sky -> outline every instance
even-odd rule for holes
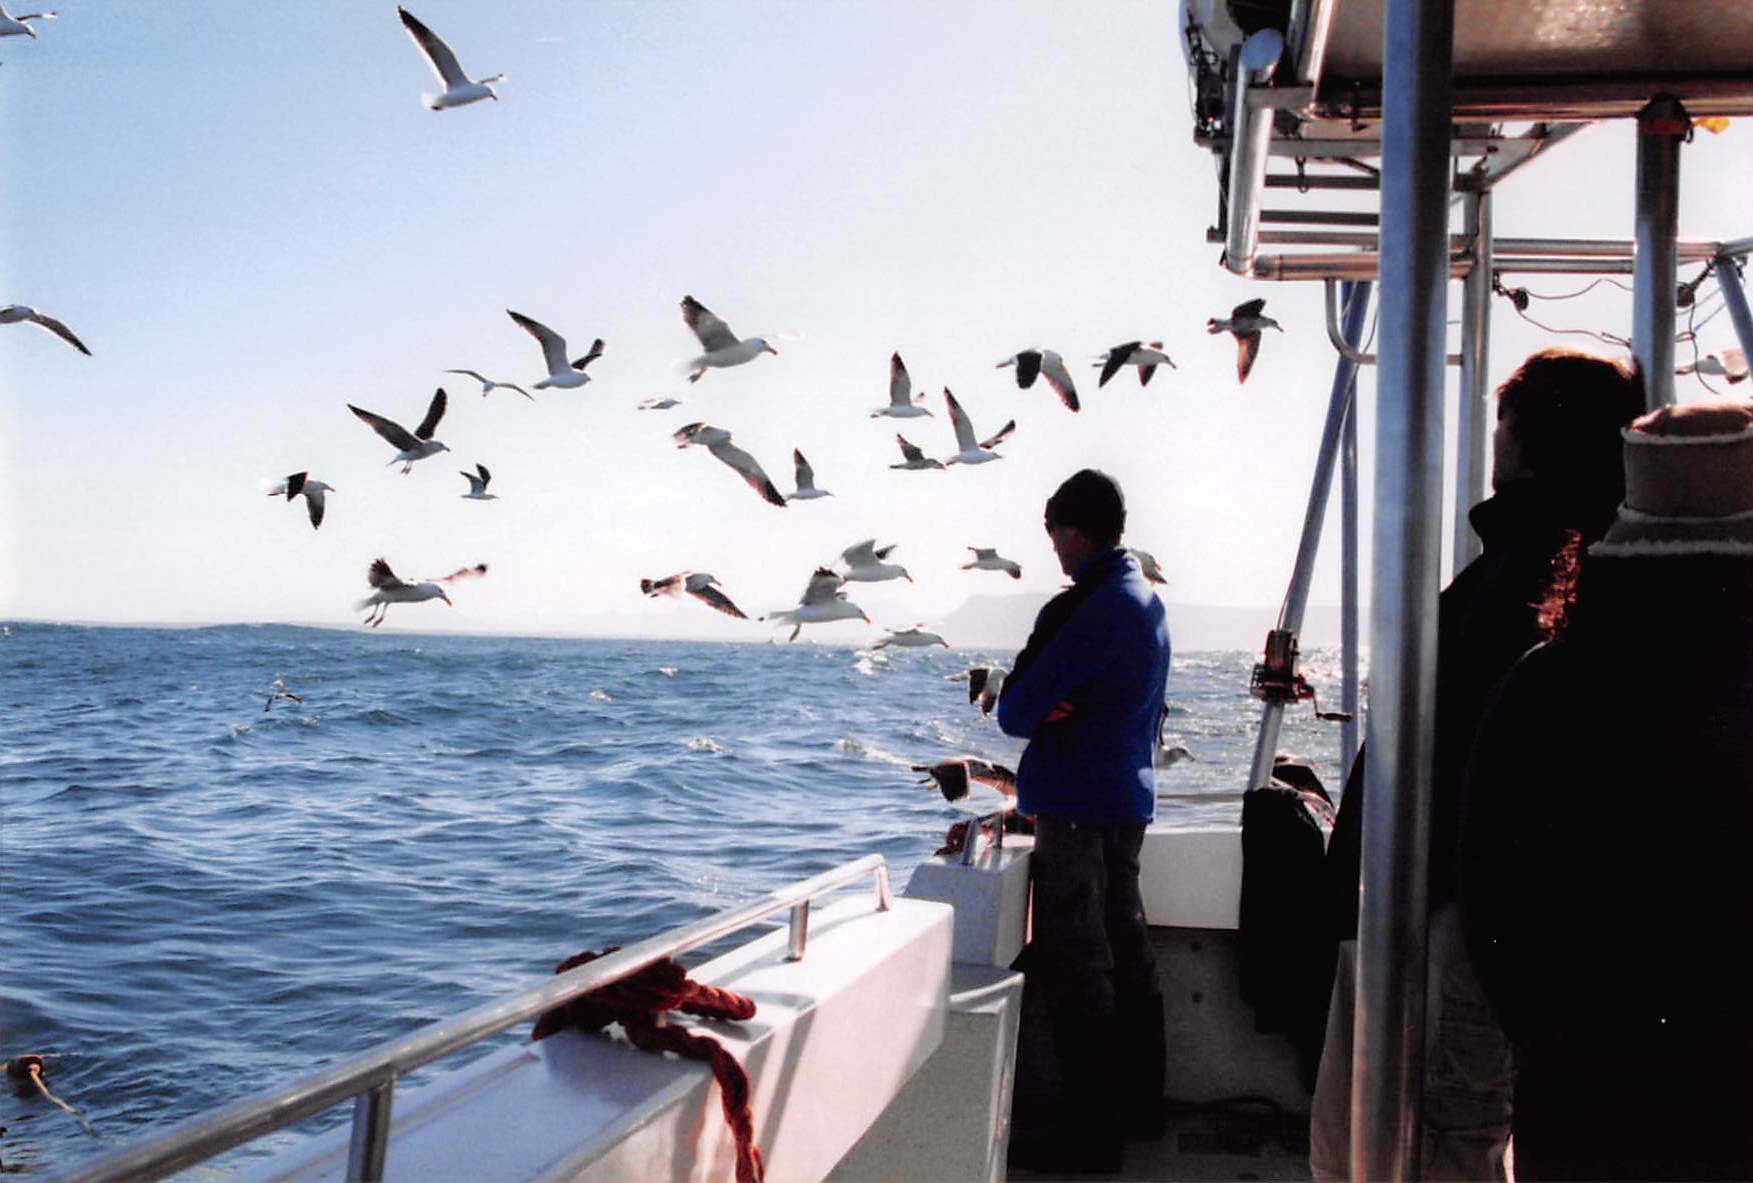
[[[504,72],[500,102],[432,113],[419,100],[435,84],[389,3],[259,4],[66,0],[38,38],[0,41],[0,303],[27,303],[66,321],[94,351],[87,359],[31,326],[0,326],[0,617],[115,622],[285,622],[357,627],[371,559],[415,579],[486,561],[490,575],[454,589],[455,603],[392,607],[384,629],[639,634],[763,640],[774,630],[684,601],[643,599],[639,578],[709,570],[750,616],[793,604],[814,567],[868,536],[893,544],[915,582],[852,586],[879,627],[937,620],[975,594],[1050,593],[1062,583],[1040,523],[1043,500],[1074,469],[1094,465],[1118,477],[1129,501],[1128,541],[1160,559],[1171,603],[1276,607],[1289,578],[1332,374],[1318,284],[1271,284],[1229,276],[1203,232],[1217,217],[1214,161],[1193,144],[1174,4],[1004,2],[414,3],[474,77]],[[1591,128],[1499,191],[1498,233],[1629,237],[1632,227],[1631,127]],[[1002,462],[944,472],[894,472],[896,420],[873,419],[897,349],[937,415],[897,425],[931,455],[950,451],[941,389],[952,388],[983,435],[1016,418]],[[1753,134],[1742,120],[1720,135],[1700,134],[1683,157],[1681,234],[1725,238],[1753,233],[1739,196],[1753,188]],[[804,450],[832,498],[774,509],[701,449],[676,450],[668,434],[694,419],[727,428],[789,492],[792,447]],[[554,326],[580,355],[598,335],[607,345],[583,389],[482,396],[455,366],[526,384],[542,376],[536,347],[504,314],[509,307]],[[674,364],[696,350],[677,308],[686,293],[780,352],[688,385]],[[402,474],[348,402],[413,426],[440,384],[452,399],[437,436],[453,449]],[[1236,384],[1232,342],[1205,334],[1204,319],[1259,295],[1280,322],[1245,387]],[[1072,361],[1086,409],[1070,416],[1043,385],[1022,392],[996,361],[1037,345]],[[1551,325],[1630,333],[1629,297],[1609,286],[1530,309]],[[1092,357],[1116,343],[1161,338],[1178,365],[1141,390],[1130,370],[1098,392]],[[1490,374],[1494,386],[1532,348],[1591,340],[1543,334],[1498,303]],[[261,485],[301,469],[335,487],[321,531]],[[971,546],[992,546],[1023,564],[1024,579],[957,569]],[[1316,604],[1338,602],[1335,526],[1312,591]],[[499,501],[468,503],[459,469],[488,465]],[[1367,371],[1359,385],[1366,483],[1375,400]],[[805,629],[821,640],[858,641],[877,630],[858,622]],[[1705,327],[1706,349],[1734,342],[1724,316]],[[1559,294],[1582,284],[1543,276],[1529,288]],[[684,405],[658,413],[635,405],[667,394]]]

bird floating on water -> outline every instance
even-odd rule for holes
[[[391,603],[415,603],[440,598],[448,605],[453,604],[442,585],[464,579],[484,575],[488,569],[485,563],[463,568],[438,579],[408,583],[395,575],[385,559],[379,557],[368,568],[368,582],[373,589],[372,595],[358,602],[356,610],[373,609],[364,622],[371,627],[379,626]]]
[[[533,401],[533,396],[521,386],[513,383],[499,382],[488,378],[478,372],[471,369],[449,369],[443,372],[468,376],[474,379],[482,384],[482,397],[486,397],[492,390],[501,388],[513,390]]]
[[[948,642],[938,634],[925,630],[920,624],[905,630],[888,630],[888,635],[873,644],[873,649],[881,649],[891,645],[898,647],[927,647],[933,645],[940,645],[949,649]]]
[[[1019,563],[998,555],[995,548],[970,547],[966,548],[973,552],[974,559],[960,566],[962,570],[980,570],[1001,571],[1016,579],[1021,579],[1021,568]]]
[[[1149,553],[1136,548],[1127,548],[1127,552],[1138,562],[1141,572],[1149,583],[1165,585],[1167,581],[1156,559]]]
[[[787,500],[804,500],[817,499],[834,495],[829,491],[820,489],[815,486],[813,469],[799,449],[794,448],[793,455],[795,471],[795,492],[789,496]]]
[[[596,338],[588,354],[568,362],[565,339],[543,324],[508,308],[506,313],[537,341],[541,348],[548,375],[533,384],[536,389],[580,387],[591,380],[585,369],[604,353],[604,341],[600,338]]]
[[[895,543],[877,550],[875,539],[867,539],[845,549],[840,557],[845,566],[843,577],[846,581],[880,582],[900,578],[913,583],[912,577],[903,566],[886,562],[887,557],[897,548]]]
[[[843,587],[845,581],[831,569],[823,567],[815,569],[796,607],[767,613],[761,620],[780,623],[790,623],[794,626],[788,640],[795,641],[805,623],[822,623],[845,619],[860,619],[869,624],[869,619],[862,609],[848,599]]]
[[[464,476],[469,483],[470,492],[459,496],[463,499],[482,501],[497,499],[497,495],[485,491],[492,478],[490,472],[483,464],[477,463],[476,473],[459,470],[459,474]]]
[[[891,357],[890,368],[889,401],[887,405],[871,412],[871,417],[885,417],[905,418],[931,416],[932,412],[921,404],[925,396],[922,391],[917,397],[912,395],[910,376],[899,353],[895,352]]]
[[[14,17],[6,13],[4,6],[0,4],[0,37],[11,36],[26,36],[32,39],[37,39],[37,33],[27,22],[35,20],[49,20],[56,19],[58,14],[54,11],[47,11],[32,13],[22,13]]]
[[[1163,350],[1163,341],[1146,342],[1132,341],[1117,346],[1107,352],[1097,363],[1102,370],[1098,383],[1099,388],[1103,386],[1125,365],[1137,366],[1140,386],[1148,385],[1158,366],[1166,364],[1171,369],[1177,368],[1171,358]]]
[[[756,460],[750,454],[734,445],[729,431],[699,422],[684,425],[671,435],[679,448],[694,445],[706,447],[711,454],[738,473],[756,493],[771,504],[783,508],[788,503]]]
[[[447,406],[447,396],[443,388],[438,388],[429,405],[426,415],[412,434],[394,421],[348,403],[349,410],[370,426],[387,442],[399,451],[387,464],[403,463],[403,475],[407,474],[415,462],[444,451],[449,451],[449,447],[433,438],[437,426],[444,414]]]
[[[455,55],[445,42],[405,9],[398,6],[397,10],[404,27],[445,89],[439,94],[422,94],[422,102],[433,111],[462,106],[485,99],[499,100],[492,84],[503,80],[503,73],[476,81],[470,80],[464,73]]]
[[[1282,326],[1263,313],[1265,299],[1249,300],[1234,307],[1230,317],[1225,319],[1209,318],[1207,322],[1208,333],[1215,334],[1228,331],[1235,338],[1237,345],[1237,360],[1236,369],[1239,384],[1245,382],[1254,365],[1260,348],[1262,331],[1268,327],[1282,331]]]
[[[1682,366],[1675,371],[1680,376],[1694,373],[1725,378],[1729,384],[1739,383],[1749,377],[1749,364],[1743,351],[1735,347],[1729,347],[1720,351],[1703,355],[1695,363]]]
[[[309,518],[313,529],[319,528],[323,520],[325,511],[325,493],[336,491],[321,480],[310,480],[307,472],[298,472],[287,477],[282,481],[273,483],[265,491],[268,496],[284,496],[287,501],[301,495],[306,499]]]
[[[91,352],[75,334],[60,320],[46,315],[29,306],[14,304],[0,308],[0,324],[33,323],[50,332],[83,354],[90,356]]]
[[[1037,377],[1043,377],[1068,409],[1076,413],[1081,407],[1074,383],[1061,355],[1053,350],[1043,349],[1027,349],[997,363],[997,369],[1015,365],[1016,382],[1019,388],[1026,389],[1031,388]]]
[[[718,611],[738,619],[748,618],[731,600],[713,575],[702,572],[685,571],[657,580],[640,579],[642,593],[653,598],[662,595],[691,595]]]
[[[1002,765],[974,757],[961,757],[927,765],[911,766],[912,771],[926,773],[928,778],[917,783],[924,784],[936,784],[946,801],[955,802],[965,799],[968,795],[970,784],[978,784],[992,788],[1006,796],[1015,796],[1016,775],[1014,771]]]
[[[643,400],[638,404],[636,409],[643,410],[666,410],[681,405],[680,400],[666,397],[664,398],[650,398]]]
[[[691,296],[685,296],[680,304],[684,321],[697,338],[704,352],[686,362],[689,382],[696,382],[710,368],[728,368],[746,363],[765,353],[778,353],[763,337],[756,337],[739,340],[726,323]]]
[[[958,451],[946,459],[945,464],[978,464],[1003,458],[991,449],[1005,440],[1015,429],[1015,419],[1008,421],[1003,428],[988,438],[977,442],[971,421],[950,390],[945,386],[944,396],[957,441]]]

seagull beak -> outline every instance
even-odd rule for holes
[[[446,593],[441,592],[441,597],[448,606],[454,606],[454,603]]]
[[[861,611],[860,615],[866,624],[872,623],[868,615]]]
[[[771,353],[777,356],[777,350],[770,345],[764,343],[764,348],[765,352]]]

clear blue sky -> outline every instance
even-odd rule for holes
[[[688,568],[712,571],[751,615],[792,603],[812,568],[864,536],[895,543],[918,582],[856,591],[879,623],[901,628],[983,592],[1053,589],[1059,580],[1039,524],[1042,499],[1067,472],[1090,463],[1119,476],[1132,504],[1129,540],[1158,554],[1180,603],[1276,605],[1289,571],[1331,373],[1317,287],[1249,283],[1224,274],[1202,233],[1215,216],[1214,166],[1193,144],[1172,3],[470,3],[418,0],[413,7],[477,77],[503,71],[502,101],[433,114],[419,100],[434,84],[389,3],[67,3],[34,41],[1,42],[0,303],[29,303],[66,320],[95,351],[87,360],[27,325],[0,328],[0,616],[111,620],[348,622],[374,556],[415,578],[486,560],[494,571],[443,605],[393,608],[386,627],[575,632],[599,628],[760,639],[768,633],[688,603],[643,601],[636,580]],[[1630,128],[1590,130],[1499,195],[1499,233],[1630,235]],[[1018,419],[1004,462],[944,473],[892,473],[894,422],[866,417],[885,398],[888,354],[899,348],[940,417],[902,425],[929,453],[949,450],[939,391],[949,384],[983,431]],[[1745,235],[1753,136],[1743,124],[1687,148],[1682,233]],[[674,450],[667,433],[694,418],[729,428],[789,491],[791,448],[802,447],[836,498],[773,510],[701,450]],[[441,373],[462,365],[527,383],[540,375],[535,347],[503,314],[510,306],[555,326],[581,353],[595,335],[608,341],[589,386],[528,401]],[[690,292],[744,333],[791,333],[776,356],[687,385],[672,367],[695,346],[676,309]],[[413,425],[441,382],[453,400],[438,436],[455,449],[401,477],[349,401]],[[1229,340],[1205,335],[1204,318],[1258,294],[1286,326],[1239,389]],[[1033,344],[1075,359],[1087,410],[1070,417],[1043,387],[1021,393],[994,361]],[[1129,371],[1098,393],[1088,358],[1120,340],[1161,337],[1180,366],[1141,391]],[[337,488],[321,532],[258,485],[302,468]],[[1630,332],[1627,300],[1611,291],[1544,310],[1554,322]],[[967,544],[995,546],[1025,564],[1025,581],[956,570]],[[1499,317],[1493,379],[1549,338]],[[501,501],[465,503],[459,467],[490,466]],[[674,412],[636,412],[635,403],[665,393],[685,400]],[[1726,317],[1710,325],[1707,347],[1731,343]],[[870,636],[864,625],[834,625],[823,639]],[[1329,561],[1314,599],[1337,600]]]

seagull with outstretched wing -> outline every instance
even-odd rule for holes
[[[394,421],[348,403],[348,409],[367,424],[399,452],[387,464],[403,463],[403,475],[407,474],[415,462],[444,451],[449,451],[448,446],[432,438],[447,406],[447,396],[443,388],[438,388],[430,403],[425,417],[412,433]]]
[[[429,109],[436,111],[465,105],[486,99],[499,99],[492,84],[504,80],[501,73],[478,81],[470,80],[464,73],[455,55],[446,43],[404,8],[398,7],[397,11],[403,25],[445,90],[438,94],[424,93],[421,100]]]

